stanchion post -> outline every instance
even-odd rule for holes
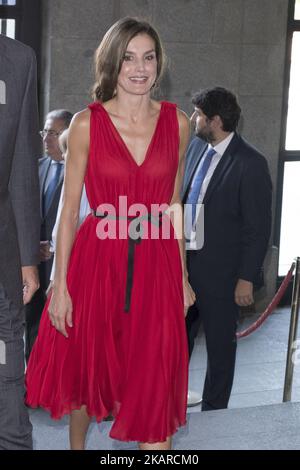
[[[286,364],[285,379],[283,397],[283,402],[291,401],[292,386],[294,366],[293,360],[293,356],[295,351],[297,347],[296,345],[297,331],[299,312],[300,300],[300,257],[297,257],[296,262],[296,267],[293,286],[293,290],[291,308],[291,314],[289,336],[287,358]]]

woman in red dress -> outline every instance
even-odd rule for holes
[[[52,292],[45,306],[37,339],[32,352],[26,376],[27,393],[25,402],[32,407],[40,406],[48,410],[55,420],[70,413],[70,441],[72,449],[84,449],[86,433],[92,416],[99,422],[111,414],[115,419],[110,434],[112,438],[127,441],[138,441],[140,449],[171,449],[171,436],[186,422],[188,367],[188,352],[184,317],[188,307],[194,302],[195,296],[188,282],[185,265],[183,239],[171,211],[153,215],[154,205],[180,207],[180,190],[183,174],[185,149],[189,139],[189,119],[174,104],[154,101],[149,95],[160,79],[163,69],[163,53],[158,33],[147,23],[125,17],[111,27],[103,39],[96,53],[96,69],[95,102],[74,117],[69,133],[63,208],[58,231],[56,268]],[[92,211],[76,234],[81,193],[84,182]],[[163,229],[170,220],[170,236],[163,236]],[[116,208],[113,216],[106,208]],[[125,223],[125,234],[120,232]],[[152,230],[156,230],[156,236],[152,237]]]

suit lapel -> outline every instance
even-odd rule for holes
[[[0,105],[5,105],[6,103],[6,81],[7,79],[5,75],[4,77],[4,72],[6,69],[3,62],[4,62],[3,51],[3,50],[0,43],[0,88]]]
[[[42,221],[44,219],[43,212],[43,197],[46,179],[50,168],[51,163],[51,159],[48,157],[43,158],[45,159],[41,159],[39,166],[39,170],[40,190],[40,209]]]
[[[15,111],[14,107],[14,103],[12,100],[14,93],[12,89],[15,80],[13,76],[11,63],[6,54],[6,49],[5,45],[1,41],[0,37],[0,82],[1,80],[0,88],[1,86],[0,94],[1,92],[0,101],[0,108],[1,130],[6,124],[6,116],[15,112],[13,111],[19,112],[18,107]]]
[[[0,37],[0,80],[3,80],[6,84],[8,76],[10,73],[8,69],[8,65],[7,60],[5,53],[6,49],[1,39],[1,34]]]
[[[20,108],[19,102],[21,97],[17,95],[18,89],[19,88],[15,89],[15,73],[17,73],[15,70],[14,64],[11,57],[7,53],[7,49],[5,45],[2,41],[0,36],[0,80],[4,82],[5,94],[4,98],[5,98],[3,105],[1,98],[0,103],[1,115],[4,116],[3,125],[5,125],[5,115],[11,116],[15,114],[19,114]],[[16,119],[16,123],[18,123],[18,119]]]
[[[53,204],[56,199],[56,195],[57,191],[60,191],[63,183],[64,175],[64,167],[61,172],[59,180],[54,191],[51,203],[47,212],[45,215],[44,219],[46,218],[48,214],[51,210]],[[50,164],[47,172],[48,173],[50,166]],[[46,178],[45,176],[45,180],[44,183],[45,185]]]
[[[203,204],[206,204],[212,195],[215,189],[219,184],[227,170],[230,165],[235,157],[235,149],[239,142],[239,135],[235,134],[223,155],[214,172],[208,186],[203,200]]]
[[[60,192],[62,187],[64,176],[64,165],[63,163],[63,167],[61,171],[59,180],[55,189],[52,200],[49,210],[51,209],[53,203],[56,198],[56,194],[58,190]]]

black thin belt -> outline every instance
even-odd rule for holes
[[[129,312],[130,308],[132,287],[133,285],[134,263],[135,245],[140,244],[142,240],[141,224],[140,222],[135,227],[136,231],[134,232],[139,234],[139,236],[134,238],[130,232],[130,227],[129,225],[128,242],[128,251],[127,274],[126,289],[125,298],[125,302],[124,311]],[[162,216],[161,212],[158,216],[154,216],[150,213],[145,216],[112,216],[108,214],[97,214],[95,210],[92,210],[93,215],[98,218],[105,219],[105,218],[114,220],[121,219],[133,221],[134,220],[140,219],[140,221],[145,220],[158,224],[158,226],[161,226],[161,220]]]

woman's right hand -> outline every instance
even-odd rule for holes
[[[67,289],[67,288],[62,289],[54,286],[52,290],[52,294],[48,309],[50,320],[53,327],[67,338],[68,338],[68,334],[66,330],[66,322],[69,327],[73,327],[72,320],[72,301]]]

